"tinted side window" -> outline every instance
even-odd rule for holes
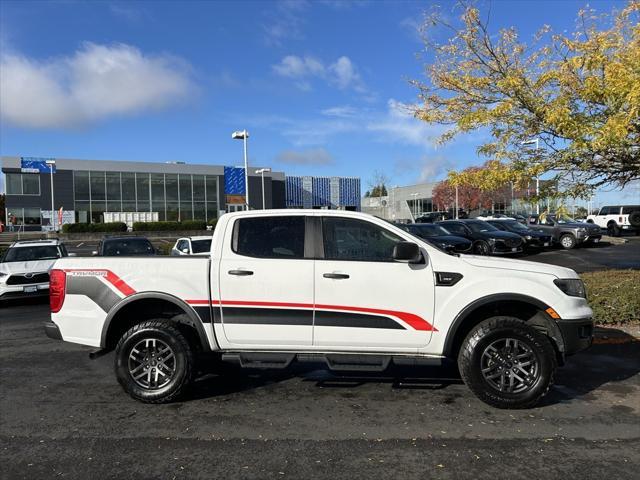
[[[181,251],[186,248],[188,248],[188,245],[186,240],[180,240],[176,246],[177,250]]]
[[[445,223],[447,224],[443,224],[443,225],[446,229],[452,233],[462,235],[467,235],[466,229],[461,225],[457,224],[453,224]]]
[[[303,216],[285,216],[281,217],[269,217],[241,218],[236,222],[235,227],[233,246],[233,251],[240,255],[263,258],[304,258],[305,220]]]
[[[403,239],[384,228],[369,222],[355,219],[324,217],[323,222],[323,235],[325,260],[380,261],[393,261],[392,256],[394,245]]]
[[[630,214],[635,211],[640,211],[640,205],[636,205],[632,206],[624,206],[622,210],[622,214],[627,215],[625,214]]]
[[[610,214],[611,207],[605,206],[600,209],[599,215],[606,215]]]

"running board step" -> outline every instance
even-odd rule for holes
[[[329,369],[335,371],[370,371],[381,372],[387,369],[391,360],[391,356],[357,355],[352,355],[330,354],[325,356],[326,363]]]
[[[282,353],[260,352],[247,352],[245,353],[228,353],[222,355],[222,360],[228,362],[237,364],[244,368],[256,368],[269,369],[286,368],[292,363],[295,358],[296,354]]]

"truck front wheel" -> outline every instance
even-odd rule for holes
[[[194,369],[194,355],[188,340],[172,322],[164,319],[144,321],[134,326],[123,334],[116,348],[115,359],[115,371],[117,379],[125,391],[135,399],[148,403],[164,403],[172,401],[184,393],[191,383]]]
[[[472,329],[463,342],[458,358],[458,366],[463,380],[478,398],[489,405],[499,408],[529,408],[535,405],[547,392],[552,384],[557,362],[555,351],[549,339],[532,327],[513,317],[493,317],[482,322]]]

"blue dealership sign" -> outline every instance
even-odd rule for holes
[[[228,195],[245,195],[246,191],[245,186],[245,169],[240,167],[232,167],[224,166],[224,192]]]
[[[51,167],[46,162],[53,159],[48,158],[34,157],[21,157],[21,173],[51,173]],[[56,173],[56,167],[54,163],[53,168],[53,173]]]

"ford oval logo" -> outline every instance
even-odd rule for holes
[[[28,279],[33,278],[34,274],[32,273],[27,273],[23,276]]]

